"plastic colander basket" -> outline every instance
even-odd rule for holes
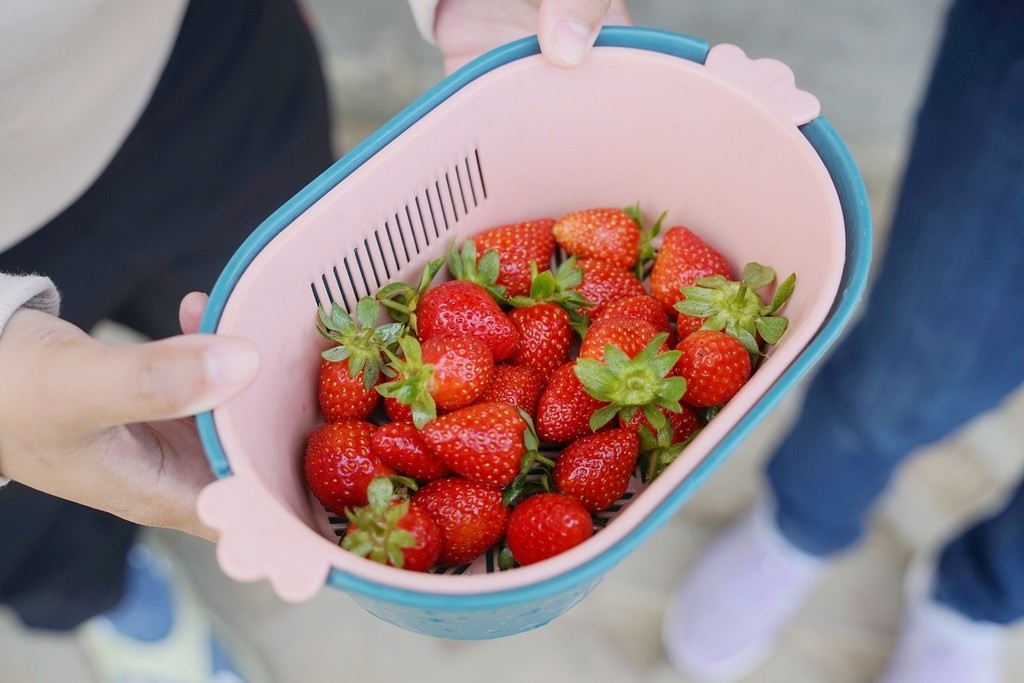
[[[605,28],[585,64],[567,71],[543,60],[535,38],[515,42],[487,54],[440,83],[333,165],[256,229],[231,260],[213,289],[200,331],[245,336],[258,344],[264,362],[251,388],[198,420],[200,435],[218,479],[202,492],[198,509],[204,520],[219,531],[218,560],[225,574],[240,580],[267,579],[282,600],[308,600],[326,585],[345,591],[370,612],[402,628],[438,637],[472,639],[501,637],[541,626],[578,603],[620,561],[667,521],[837,339],[865,288],[871,245],[870,217],[863,184],[845,146],[818,110],[818,100],[795,87],[792,71],[773,59],[750,60],[737,48],[646,28]],[[323,341],[315,330],[316,308],[336,301],[349,308],[390,281],[417,282],[426,261],[442,256],[450,243],[489,227],[594,206],[636,205],[652,214],[668,211],[667,225],[686,224],[726,255],[735,268],[753,260],[772,265],[780,275],[796,272],[799,284],[785,310],[791,327],[745,386],[661,476],[645,486],[635,479],[627,496],[607,515],[611,521],[588,541],[560,555],[532,565],[501,571],[489,553],[465,568],[437,575],[399,570],[358,557],[338,547],[339,525],[307,492],[300,467],[306,436],[319,422],[315,387]]]

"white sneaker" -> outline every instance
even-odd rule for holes
[[[1003,651],[1006,629],[996,623],[975,621],[932,599],[930,593],[934,563],[922,558],[912,563],[906,579],[906,611],[896,644],[885,669],[878,683],[998,683],[1002,681]]]
[[[762,499],[706,548],[672,592],[663,624],[662,637],[667,657],[681,672],[702,683],[722,683],[739,679],[753,671],[766,659],[781,634],[819,582],[826,561],[795,548],[784,538],[774,522],[773,506]]]
[[[260,657],[205,605],[171,551],[152,537],[130,549],[126,596],[111,612],[93,618],[78,628],[76,635],[98,683],[268,683],[269,676]]]

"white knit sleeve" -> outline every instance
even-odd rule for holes
[[[15,311],[24,306],[47,312],[55,315],[59,313],[60,296],[55,286],[49,278],[36,275],[15,275],[0,273],[0,335]],[[10,480],[0,474],[0,488]]]
[[[50,313],[55,315],[59,313],[60,301],[60,296],[53,282],[48,277],[37,275],[15,275],[0,272],[0,334],[5,327],[7,322],[17,309],[24,306]]]

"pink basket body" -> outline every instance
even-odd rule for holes
[[[548,65],[538,53],[514,58],[467,80],[423,112],[411,107],[402,130],[334,184],[316,190],[318,198],[286,224],[276,225],[215,303],[215,332],[249,337],[259,345],[264,363],[254,386],[213,413],[203,436],[226,460],[229,470],[202,495],[201,514],[223,534],[217,551],[224,571],[241,580],[267,579],[285,600],[308,600],[326,583],[349,591],[366,609],[404,628],[444,637],[471,638],[506,636],[544,623],[585,597],[639,530],[648,535],[651,523],[693,475],[804,353],[834,308],[847,264],[848,227],[833,177],[798,125],[816,117],[816,101],[793,86],[791,74],[775,61],[750,61],[726,45],[716,66],[641,47],[599,46],[583,66],[566,72]],[[393,279],[416,283],[426,262],[443,255],[450,243],[495,225],[562,214],[579,208],[638,204],[652,218],[667,210],[667,225],[686,224],[727,256],[735,269],[752,260],[772,265],[780,275],[798,273],[798,285],[785,310],[791,328],[744,388],[661,476],[645,487],[635,478],[629,494],[609,515],[611,522],[589,541],[549,561],[501,572],[489,556],[453,574],[422,574],[383,567],[338,548],[338,524],[307,493],[300,466],[306,435],[319,421],[315,385],[322,340],[314,329],[317,306],[336,301],[348,307]]]

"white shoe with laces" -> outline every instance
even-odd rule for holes
[[[125,594],[120,604],[109,612],[93,618],[77,629],[77,640],[90,664],[97,683],[269,683],[270,678],[259,656],[204,604],[172,553],[153,537],[134,546],[129,552]]]
[[[975,621],[930,598],[934,563],[928,559],[920,558],[912,563],[905,582],[906,607],[899,635],[886,667],[877,683],[999,683],[1004,680],[1002,672],[1004,644],[1006,629],[997,623]]]
[[[825,568],[825,560],[800,551],[784,538],[774,522],[773,507],[766,499],[756,503],[703,551],[686,575],[679,580],[670,597],[662,629],[663,643],[667,657],[679,670],[700,683],[724,683],[742,678],[758,667],[768,656],[781,635],[819,582]]]

